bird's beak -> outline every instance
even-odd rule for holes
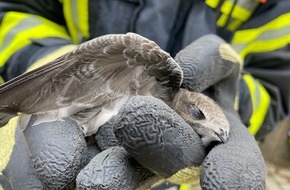
[[[219,133],[215,132],[216,136],[220,139],[221,142],[226,143],[228,140],[228,134],[226,132],[222,131]]]

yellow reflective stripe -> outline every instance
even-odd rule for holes
[[[235,6],[232,13],[232,17],[241,21],[244,22],[248,20],[253,12],[258,6],[260,3],[258,1],[248,0],[239,0]]]
[[[249,53],[253,53],[266,52],[273,51],[281,48],[289,44],[290,40],[290,34],[286,36],[284,36],[280,38],[264,41],[260,41],[254,42],[246,46],[240,53],[241,57],[244,59]]]
[[[71,3],[71,1],[69,0],[64,0],[63,7],[64,15],[67,25],[69,32],[72,37],[72,39],[74,43],[78,43],[79,41],[77,31],[75,28],[75,24],[72,16]],[[75,14],[77,14],[76,12]]]
[[[252,0],[243,0],[237,1],[237,5],[236,3],[235,5],[233,0],[226,0],[222,5],[220,10],[222,14],[221,15],[216,24],[220,27],[225,27],[227,24],[227,29],[231,31],[233,31],[237,29],[241,24],[249,19],[252,13],[258,5],[260,3]],[[228,23],[227,21],[228,19],[232,20]]]
[[[84,38],[88,39],[89,37],[89,27],[88,10],[88,0],[78,0],[78,5],[77,5],[79,17],[79,24],[80,30],[84,37]]]
[[[5,15],[1,24],[0,43],[0,67],[2,67],[9,58],[16,52],[22,48],[30,44],[32,39],[39,39],[49,37],[58,37],[68,39],[70,39],[67,33],[65,28],[39,16],[16,12],[9,12],[5,14]]]
[[[246,21],[250,16],[253,10],[255,9],[258,4],[257,2],[252,2],[252,0],[249,2],[244,1],[246,0],[241,1],[237,1],[237,4],[234,4],[234,2],[230,0],[226,0],[221,7],[221,12],[224,14],[229,15],[232,10],[231,17],[241,20],[239,21]]]
[[[212,8],[216,8],[219,4],[220,0],[205,0],[205,2],[208,6]]]
[[[245,9],[244,8],[237,5],[236,5],[233,10],[232,14],[231,15],[232,17],[237,19],[241,21],[245,21],[248,20],[249,16],[250,18],[251,12]]]
[[[231,11],[232,10],[234,5],[233,2],[232,2],[228,0],[226,0],[221,7],[221,12],[227,15],[229,15]]]
[[[189,184],[181,184],[179,190],[190,190],[191,188]]]
[[[83,38],[88,39],[89,37],[89,28],[88,7],[88,0],[63,0],[64,14],[65,19],[67,23],[68,29],[72,37],[74,43],[78,43],[77,44],[82,42]]]
[[[27,70],[28,71],[34,70],[35,69],[46,64],[51,61],[52,61],[57,58],[66,53],[71,51],[76,48],[76,45],[68,45],[64,46],[46,55],[40,59],[38,60],[30,66]]]
[[[239,29],[239,25],[240,27],[243,22],[239,20],[235,19],[231,19],[230,23],[228,24],[227,29],[231,31],[235,31],[238,27]]]
[[[3,78],[0,76],[0,85],[4,83],[5,82]]]
[[[222,27],[224,27],[225,26],[228,19],[228,15],[224,14],[223,14],[218,18],[217,22],[217,26]]]
[[[250,12],[242,7],[241,7],[237,5],[233,6],[235,5],[231,2],[230,1],[226,1],[222,6],[221,10],[224,16],[225,17],[229,17],[230,11],[232,10],[231,16],[231,20],[233,18],[239,20],[237,21],[232,23],[228,29],[233,30],[237,28],[238,25],[239,27],[241,23],[245,21],[250,17],[251,13],[252,12]],[[227,23],[223,22],[222,25],[223,26]],[[219,27],[219,22],[218,25]]]
[[[245,30],[237,31],[234,36],[232,42],[233,43],[247,43],[251,41],[253,41],[264,32],[270,30],[278,30],[287,26],[290,25],[290,13],[287,13],[282,15],[262,26],[257,28]]]
[[[264,87],[256,80],[250,75],[246,74],[243,77],[249,89],[251,97],[252,105],[252,114],[250,120],[250,125],[248,128],[249,132],[254,135],[257,133],[261,126],[262,125],[267,113],[268,109],[270,105],[270,97],[268,93]]]
[[[217,21],[217,26],[222,27],[224,27],[226,25],[228,18],[229,20],[229,15],[231,11],[232,10],[234,5],[231,1],[228,0],[224,2],[221,7],[221,10],[220,10],[222,13],[218,20]]]
[[[4,127],[0,128],[0,159],[0,175],[2,175],[2,172],[6,167],[9,162],[11,154],[12,154],[13,148],[15,144],[15,135],[16,129],[18,122],[18,117],[15,117],[11,119]]]
[[[181,184],[179,188],[179,190],[191,190],[195,189],[196,190],[201,189],[199,183],[195,183],[197,184]]]
[[[274,20],[260,27],[252,29],[237,31],[234,36],[232,42],[233,48],[238,52],[239,52],[242,58],[245,58],[246,55],[250,53],[255,53],[271,51],[279,49],[287,45],[290,41],[290,13],[281,15]]]

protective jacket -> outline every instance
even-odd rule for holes
[[[290,50],[289,46],[290,38],[290,0],[170,0],[164,1],[142,0],[48,0],[0,0],[0,73],[2,82],[9,80],[36,66],[47,62],[71,50],[78,44],[85,41],[105,34],[135,32],[154,41],[162,48],[173,56],[187,45],[203,35],[211,33],[217,34],[230,43],[235,50],[239,53],[244,62],[240,85],[237,108],[242,120],[257,140],[262,140],[266,134],[270,132],[277,122],[289,114],[290,104],[290,88],[288,83],[290,79]]]

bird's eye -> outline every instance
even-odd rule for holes
[[[205,117],[201,110],[195,105],[190,105],[189,110],[189,112],[194,119],[200,120],[205,119]]]

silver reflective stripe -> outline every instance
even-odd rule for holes
[[[247,45],[253,41],[255,42],[271,40],[283,37],[290,34],[290,25],[286,25],[288,26],[275,30],[276,29],[268,30],[263,32],[258,36],[247,43],[242,43],[232,44],[233,47],[237,52],[241,52]]]
[[[240,53],[244,48],[247,44],[245,43],[243,44],[232,44],[233,49],[237,52]]]
[[[259,2],[255,0],[237,0],[236,5],[237,6],[239,6],[249,11],[253,11],[257,6],[258,4],[259,6]],[[226,0],[234,4],[235,2],[235,0]]]
[[[255,0],[238,0],[237,3],[237,5],[242,7],[247,10],[251,12],[254,11],[259,4],[259,2]]]
[[[74,43],[81,43],[84,39],[88,39],[89,37],[89,24],[88,11],[89,1],[87,0],[63,0],[63,3],[64,15],[67,25],[69,31]]]
[[[289,34],[290,32],[290,25],[287,26],[277,30],[269,30],[262,33],[255,41],[262,41],[278,38],[282,37]]]
[[[79,41],[80,43],[82,39],[81,29],[79,28],[81,28],[80,25],[81,24],[79,20],[79,16],[80,12],[79,14],[78,9],[77,0],[71,0],[71,14],[72,20],[74,24],[74,25],[76,28],[76,32],[77,38]]]
[[[22,20],[16,25],[8,32],[7,32],[2,44],[1,44],[0,48],[0,52],[7,48],[11,42],[16,36],[17,35],[21,32],[36,26],[42,24],[40,23],[42,22],[37,19],[33,18],[29,17],[31,18],[25,18]]]

